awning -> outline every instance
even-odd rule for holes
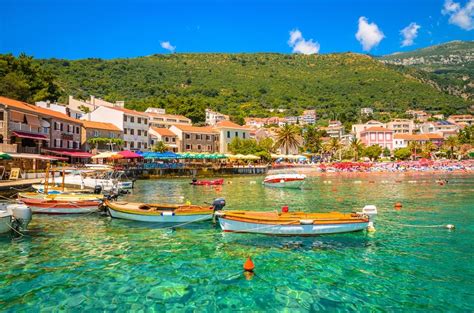
[[[61,157],[48,155],[33,154],[23,153],[9,153],[9,154],[12,158],[27,159],[49,160],[67,160],[68,158]]]
[[[19,122],[24,122],[24,118],[25,114],[17,111],[11,111],[10,113],[10,117],[12,121]]]
[[[43,149],[43,151],[47,151],[54,154],[63,155],[76,158],[90,158],[94,155],[87,152],[82,151],[64,150],[49,150]]]
[[[49,140],[46,135],[36,134],[27,133],[25,132],[15,131],[11,133],[17,137],[24,138],[40,140]]]
[[[27,124],[34,127],[40,127],[40,123],[38,117],[38,116],[26,114],[26,116]]]

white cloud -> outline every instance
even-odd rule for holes
[[[367,17],[361,16],[358,21],[358,30],[355,36],[357,40],[361,43],[364,51],[369,51],[373,48],[377,46],[385,36],[375,23],[368,23]]]
[[[292,52],[295,53],[299,53],[307,55],[313,54],[317,54],[318,53],[320,49],[320,45],[318,42],[314,42],[312,39],[308,40],[308,41],[303,38],[302,33],[297,29],[293,29],[295,30],[290,31],[290,38],[288,42],[288,45],[293,48]]]
[[[401,33],[403,37],[402,43],[401,47],[409,46],[413,45],[414,41],[418,35],[418,31],[421,27],[421,26],[413,22],[408,25],[408,26],[401,30],[400,34]]]
[[[449,16],[449,23],[455,25],[459,26],[461,28],[466,30],[470,30],[474,29],[474,0],[468,0],[468,1],[463,8],[461,4],[452,0],[445,0],[443,8],[442,13]]]
[[[163,41],[165,42],[161,42],[161,44],[160,44],[162,48],[167,50],[171,52],[174,52],[176,48],[174,45],[173,47],[169,41]]]

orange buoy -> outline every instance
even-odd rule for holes
[[[255,267],[254,263],[253,262],[250,257],[248,257],[243,266],[244,270],[244,271],[249,272],[253,272],[253,271]]]
[[[402,208],[402,204],[400,202],[396,202],[398,203],[395,203],[394,208],[397,209],[401,209]]]

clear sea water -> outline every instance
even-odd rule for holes
[[[192,187],[186,179],[139,181],[129,200],[149,202],[208,202],[217,197],[225,197],[229,209],[245,209],[274,210],[288,204],[292,210],[301,209],[311,211],[351,211],[366,204],[376,204],[379,211],[375,234],[363,232],[307,238],[285,238],[246,234],[223,233],[208,222],[177,229],[163,229],[155,225],[112,219],[98,215],[78,216],[35,216],[27,236],[17,239],[7,236],[0,236],[0,311],[15,312],[85,311],[204,312],[226,312],[403,311],[473,312],[474,305],[474,175],[424,176],[310,177],[302,190],[269,189],[261,185],[262,177],[228,177],[223,187]],[[249,280],[244,275],[241,267],[248,256],[252,257],[256,267],[255,275]],[[426,226],[454,224],[456,229],[451,231],[441,227]],[[450,181],[442,187],[434,181],[442,177]],[[402,202],[402,209],[394,210],[394,202]]]

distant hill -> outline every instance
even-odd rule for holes
[[[413,71],[409,73],[443,91],[468,99],[474,100],[474,41],[455,41],[407,52],[390,54],[379,58],[382,62],[394,65],[402,65],[398,70],[405,71],[405,67],[418,69],[421,72]]]
[[[269,116],[271,108],[282,108],[287,110],[285,114],[299,114],[303,109],[315,108],[320,116],[328,118],[337,118],[347,122],[356,121],[361,107],[372,107],[380,111],[402,112],[409,108],[416,108],[447,113],[464,112],[472,102],[439,91],[414,76],[392,68],[369,56],[351,53],[318,55],[296,55],[261,53],[257,54],[183,54],[155,55],[137,58],[104,60],[98,59],[88,59],[71,61],[55,59],[39,60],[43,68],[53,73],[64,95],[86,98],[91,94],[111,101],[124,99],[128,107],[143,110],[149,106],[164,107],[170,112],[187,115],[196,122],[204,120],[204,108],[211,107],[240,120],[246,116]]]

